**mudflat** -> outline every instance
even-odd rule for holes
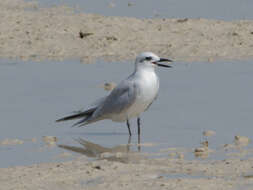
[[[253,21],[249,20],[233,21],[229,22],[218,20],[196,19],[140,19],[124,17],[109,17],[92,14],[78,13],[71,8],[65,6],[61,6],[49,8],[42,8],[38,6],[36,2],[25,2],[22,0],[1,0],[0,5],[0,57],[11,58],[39,60],[49,59],[50,60],[58,60],[75,58],[79,58],[83,62],[88,62],[97,58],[101,58],[113,60],[124,60],[131,59],[141,52],[146,51],[151,51],[159,55],[170,57],[179,61],[212,61],[218,59],[245,59],[253,57]]]
[[[9,190],[14,189],[26,190],[31,189],[78,189],[133,189],[137,188],[154,189],[199,189],[203,190],[220,189],[252,189],[253,184],[252,167],[252,159],[245,160],[237,159],[228,159],[220,161],[201,161],[197,160],[189,161],[182,159],[171,159],[166,158],[156,159],[137,159],[135,155],[134,160],[127,163],[120,162],[120,155],[117,155],[118,161],[109,161],[106,159],[95,161],[88,161],[84,156],[72,161],[60,163],[56,163],[38,164],[30,166],[20,166],[0,169],[1,174],[0,179],[1,189]]]

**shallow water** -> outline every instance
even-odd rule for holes
[[[133,63],[107,63],[99,61],[95,64],[81,64],[77,61],[51,62],[38,63],[1,60],[0,65],[0,85],[1,89],[0,104],[1,126],[0,141],[8,138],[13,139],[18,138],[25,142],[21,145],[5,145],[0,146],[1,167],[59,160],[58,155],[65,151],[57,146],[48,147],[42,140],[42,136],[56,136],[58,140],[57,144],[80,146],[75,140],[80,138],[107,148],[111,148],[123,144],[134,144],[129,148],[133,151],[138,151],[135,119],[131,121],[134,134],[129,142],[127,127],[124,123],[114,123],[110,121],[101,121],[84,128],[70,128],[73,122],[55,123],[55,120],[72,112],[88,105],[96,99],[107,94],[101,86],[104,82],[117,82],[128,75],[133,69]],[[158,68],[161,83],[159,96],[147,112],[142,115],[142,128],[141,141],[145,146],[140,147],[142,152],[160,153],[160,149],[165,149],[169,147],[175,147],[194,148],[199,146],[201,141],[206,140],[202,136],[203,130],[212,130],[216,132],[215,136],[208,138],[210,147],[216,149],[224,144],[231,144],[235,135],[247,136],[253,140],[253,116],[253,90],[252,86],[253,76],[253,66],[252,61],[201,63],[174,63],[172,69]],[[36,138],[37,142],[32,142],[30,138]],[[189,157],[193,158],[193,153],[189,152]],[[216,155],[212,155],[214,159],[220,157]],[[164,155],[169,155],[165,150]]]
[[[199,18],[220,19],[224,20],[245,19],[253,19],[253,13],[252,9],[253,5],[253,0],[245,0],[241,1],[235,0],[211,0],[213,1],[207,0],[155,0],[133,0],[129,1],[109,0],[104,1],[96,0],[75,0],[71,1],[67,0],[63,0],[59,1],[55,0],[39,0],[39,3],[44,6],[61,5],[65,5],[77,7],[78,10],[83,11],[89,13],[93,13],[100,14],[108,16],[123,16],[143,18],[161,17],[164,18]]]

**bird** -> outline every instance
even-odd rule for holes
[[[159,79],[155,71],[157,66],[169,68],[173,66],[166,64],[162,62],[172,62],[172,59],[162,58],[158,57],[157,55],[151,52],[143,52],[136,57],[135,64],[134,72],[129,76],[123,80],[111,91],[109,95],[101,98],[91,105],[89,109],[82,111],[76,112],[75,114],[64,117],[60,119],[56,120],[56,122],[69,121],[67,120],[81,119],[72,126],[77,126],[81,127],[104,119],[109,119],[115,122],[125,122],[128,128],[129,136],[132,136],[129,120],[133,118],[137,118],[138,132],[138,136],[140,136],[140,128],[141,124],[140,117],[141,113],[145,112],[157,98],[159,89]]]

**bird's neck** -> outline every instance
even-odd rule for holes
[[[139,68],[135,69],[135,70],[133,74],[134,77],[145,79],[145,80],[148,79],[148,80],[151,79],[151,80],[156,79],[158,78],[155,72],[154,68]]]
[[[155,68],[152,66],[143,65],[139,66],[141,65],[137,65],[136,64],[134,73],[140,73],[151,72],[155,73]]]

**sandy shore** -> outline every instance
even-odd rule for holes
[[[85,158],[80,157],[79,159],[73,161],[58,163],[39,164],[25,167],[21,166],[9,168],[0,168],[1,173],[0,178],[1,189],[10,190],[29,190],[38,189],[51,190],[78,189],[136,189],[173,189],[180,190],[185,189],[198,190],[218,190],[239,189],[250,190],[253,186],[252,159],[245,160],[237,159],[228,159],[220,161],[189,161],[181,159],[141,159],[136,163],[132,162],[129,163],[115,162],[104,160],[90,162]]]
[[[85,189],[121,189],[125,190],[130,189],[167,189],[180,190],[184,189],[191,190],[210,190],[217,189],[221,190],[236,189],[250,190],[253,186],[253,169],[252,148],[247,148],[249,141],[248,137],[236,136],[233,144],[228,144],[221,146],[215,150],[210,149],[206,140],[201,147],[195,149],[175,147],[160,150],[160,153],[149,153],[132,151],[129,147],[131,144],[117,146],[109,148],[81,139],[77,142],[81,144],[77,146],[61,145],[57,145],[65,151],[60,156],[71,155],[69,151],[82,153],[73,157],[72,161],[34,164],[29,166],[20,166],[5,168],[0,168],[0,189],[9,190],[27,190],[40,189],[47,190],[56,189],[54,190],[74,189],[78,190]],[[226,154],[225,159],[206,159],[212,154]],[[57,142],[49,140],[45,142],[48,147],[53,146]],[[195,158],[190,160],[183,157],[189,154],[195,154]],[[150,144],[141,144],[141,146],[150,146]],[[158,158],[151,158],[151,156],[161,156]]]
[[[41,8],[34,2],[26,3],[21,0],[0,0],[0,57],[5,58],[16,58],[38,60],[52,59],[57,60],[77,58],[84,62],[98,58],[103,58],[114,60],[133,59],[137,53],[144,51],[151,51],[163,56],[169,56],[176,60],[185,61],[211,61],[217,59],[239,59],[252,58],[253,54],[253,21],[236,21],[228,22],[216,20],[196,19],[143,19],[115,17],[107,17],[99,15],[80,13],[76,13],[71,8],[65,7]]]

